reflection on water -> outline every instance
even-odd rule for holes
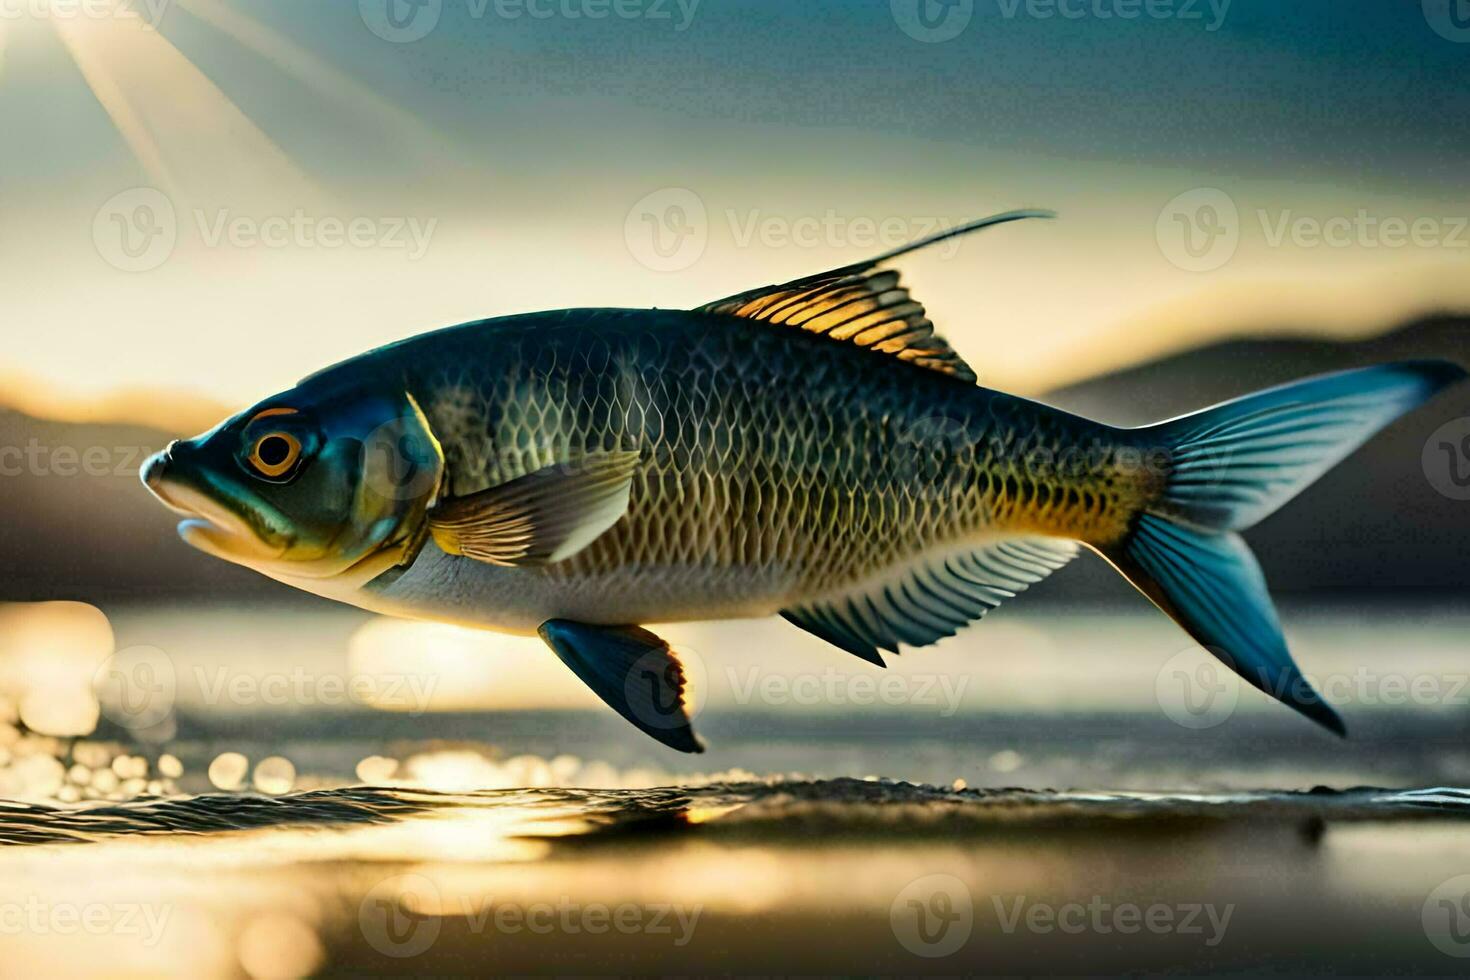
[[[1034,972],[1076,966],[1084,956],[1161,965],[1188,959],[1195,969],[1240,969],[1277,941],[1271,923],[1287,908],[1303,926],[1289,940],[1300,950],[1321,941],[1344,918],[1361,923],[1386,955],[1402,955],[1404,923],[1369,919],[1375,905],[1442,879],[1446,850],[1463,845],[1470,792],[1454,790],[1159,795],[952,790],[883,781],[837,780],[728,783],[643,790],[523,790],[449,794],[375,787],[317,791],[276,798],[216,795],[68,810],[32,804],[0,808],[0,862],[9,895],[0,918],[0,968],[44,962],[61,973],[119,967],[146,975],[282,977],[320,971],[457,972],[592,967],[612,950],[627,969],[792,962],[807,965],[1008,970],[1030,955]],[[1188,933],[1153,935],[1129,945],[1104,934],[1089,950],[1069,933],[1038,954],[1034,937],[1007,933],[999,912],[1009,901],[1065,903],[1102,895],[1110,907],[1142,902],[1230,907],[1235,931],[1204,947]],[[982,945],[937,963],[912,952],[892,918],[899,897],[933,874],[967,904]],[[1380,867],[1384,852],[1393,855],[1393,884],[1362,874],[1364,856]],[[1309,895],[1318,915],[1292,906]]]
[[[341,831],[430,820],[436,838],[454,837],[472,826],[482,857],[544,853],[539,847],[506,848],[511,841],[525,846],[540,838],[570,835],[609,837],[721,822],[721,828],[776,830],[778,836],[805,834],[813,824],[833,828],[904,826],[911,833],[945,834],[959,826],[971,828],[1128,820],[1150,822],[1249,819],[1262,815],[1284,820],[1384,821],[1422,817],[1470,819],[1470,789],[1443,787],[1409,790],[1359,789],[1340,791],[1169,794],[947,789],[893,781],[840,779],[816,781],[774,780],[628,790],[553,789],[444,793],[374,787],[348,787],[275,797],[218,794],[76,809],[14,803],[0,807],[0,844],[95,843],[128,836],[208,835],[250,830],[325,827]],[[357,853],[332,847],[334,853],[375,860],[396,857],[376,846],[386,835],[376,834],[374,848]]]
[[[1470,758],[1463,615],[1398,611],[1291,615],[1293,642],[1311,671],[1339,698],[1355,737],[1344,744],[1252,692],[1189,684],[1217,680],[1159,616],[1086,615],[987,622],[971,646],[954,642],[903,657],[880,677],[777,623],[689,629],[677,640],[703,662],[705,756],[666,752],[598,705],[582,710],[574,677],[537,647],[502,646],[502,639],[384,623],[350,612],[116,610],[64,603],[0,608],[0,974],[268,977],[328,974],[657,971],[1094,973],[1121,970],[1246,971],[1271,956],[1333,969],[1450,971],[1461,899],[1470,937],[1470,838]],[[1161,909],[1230,911],[1218,935],[1036,925],[1069,909]],[[1330,791],[1365,785],[1433,788]]]

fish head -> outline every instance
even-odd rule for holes
[[[356,573],[366,580],[409,556],[426,534],[426,516],[443,478],[443,454],[416,402],[407,392],[384,392],[375,386],[314,383],[310,381],[265,400],[196,437],[174,442],[144,463],[140,477],[156,498],[184,517],[177,529],[185,542],[209,554],[282,579],[334,579]]]

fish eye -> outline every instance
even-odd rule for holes
[[[301,454],[301,443],[294,435],[283,431],[273,431],[264,434],[257,438],[250,452],[248,459],[251,466],[261,475],[268,478],[278,478],[284,475],[295,465]]]

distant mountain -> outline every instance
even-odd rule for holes
[[[26,415],[81,424],[128,424],[185,434],[205,431],[233,411],[224,405],[197,394],[166,388],[119,388],[100,393],[84,393],[62,389],[48,381],[14,372],[0,373],[0,405]]]
[[[1470,593],[1470,502],[1451,500],[1434,490],[1420,462],[1426,440],[1445,421],[1470,415],[1469,383],[1440,394],[1433,402],[1395,423],[1303,494],[1247,534],[1275,592],[1439,593],[1463,597]],[[1193,411],[1252,391],[1315,374],[1409,358],[1439,357],[1470,366],[1470,317],[1439,315],[1371,339],[1353,343],[1279,338],[1240,339],[1185,352],[1054,391],[1042,400],[1078,414],[1120,425],[1140,425]],[[1113,590],[1108,569],[1071,576],[1066,590],[1073,596]]]
[[[0,601],[66,598],[97,601],[132,598],[311,599],[254,573],[196,552],[176,538],[176,518],[152,499],[136,478],[141,459],[171,438],[158,429],[137,426],[45,421],[0,408]],[[1421,450],[1427,438],[1443,421],[1470,414],[1470,384],[1401,420],[1275,516],[1248,534],[1277,593],[1398,593],[1466,595],[1470,549],[1470,503],[1446,499],[1432,488],[1421,467]],[[1470,318],[1440,316],[1360,344],[1282,339],[1243,339],[1183,353],[1052,392],[1045,400],[1062,408],[1115,424],[1134,425],[1177,415],[1267,386],[1330,370],[1405,358],[1435,356],[1470,364]],[[1132,591],[1099,561],[1080,561],[1025,602],[1120,596]]]
[[[0,600],[163,598],[201,596],[257,598],[290,594],[294,591],[249,571],[209,557],[185,545],[174,531],[178,518],[159,504],[138,481],[141,461],[173,438],[157,430],[140,426],[58,422],[32,418],[16,411],[0,409],[0,594]]]

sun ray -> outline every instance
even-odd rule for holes
[[[53,25],[90,87],[147,173],[160,189],[198,200],[229,200],[242,209],[271,200],[295,200],[298,204],[315,195],[310,181],[289,158],[246,114],[180,51],[155,30],[140,28],[135,20],[115,17],[55,19]],[[114,8],[118,0],[105,0]]]
[[[421,153],[438,149],[443,140],[413,115],[380,95],[362,82],[326,63],[308,50],[265,25],[218,0],[174,0],[185,10],[224,33],[240,45],[257,53],[303,83],[345,104],[363,108],[390,122],[408,142],[404,145]]]

